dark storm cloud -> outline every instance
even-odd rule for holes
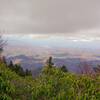
[[[74,33],[78,31],[83,30],[99,29],[100,27],[100,0],[0,0],[0,27],[1,33],[24,33],[22,34],[29,33],[66,33],[66,34],[70,33]],[[97,34],[99,34],[98,32]]]

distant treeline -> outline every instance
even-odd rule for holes
[[[7,67],[11,69],[13,71],[14,71],[19,75],[24,77],[27,76],[32,76],[32,74],[31,70],[26,69],[26,70],[23,69],[20,64],[14,64],[13,61],[10,61],[8,64],[5,57],[4,56],[1,58],[1,62],[5,64],[6,66]]]

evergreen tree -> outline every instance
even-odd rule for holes
[[[68,70],[64,64],[61,68],[62,71],[64,72],[68,72]]]
[[[14,66],[13,61],[10,61],[10,62],[8,66],[11,70],[14,70]]]
[[[52,57],[49,57],[49,58],[46,63],[47,63],[47,66],[52,67],[54,64],[52,60]]]
[[[27,76],[31,76],[32,74],[30,70],[26,69],[25,74]]]
[[[25,73],[23,69],[20,65],[16,64],[14,66],[14,71],[21,76],[25,76]]]
[[[6,59],[4,55],[2,58],[3,63],[7,65]]]

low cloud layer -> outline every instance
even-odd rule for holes
[[[100,1],[98,0],[0,0],[0,29],[1,33],[0,34],[7,34],[5,33],[12,34],[30,34],[28,33],[35,34],[35,33],[42,34],[67,34],[68,36],[77,35],[86,35],[98,37],[99,36],[100,38],[100,33],[99,29],[100,27]]]

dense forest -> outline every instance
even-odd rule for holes
[[[85,74],[84,73],[80,74],[75,74],[71,73],[67,70],[66,66],[61,66],[63,67],[59,68],[53,64],[55,63],[52,62],[52,57],[49,58],[46,63],[41,72],[37,77],[33,78],[31,73],[32,72],[27,69],[24,71],[20,65],[14,65],[12,61],[8,64],[7,65],[6,61],[4,57],[0,57],[2,58],[0,61],[0,100],[100,100],[100,66],[99,66],[93,70],[95,70],[95,73],[88,73],[89,71]],[[5,43],[2,40],[1,42],[1,52],[3,51],[3,47]]]

